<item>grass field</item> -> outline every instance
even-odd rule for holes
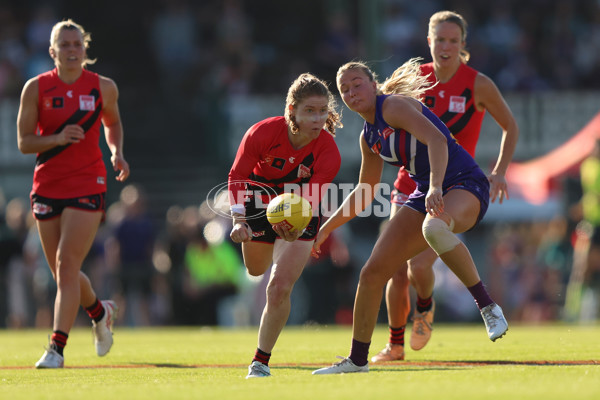
[[[407,349],[407,361],[371,367],[371,373],[324,376],[312,376],[313,369],[336,362],[335,355],[348,355],[351,333],[350,327],[286,327],[273,353],[270,365],[273,376],[267,379],[244,379],[256,345],[256,328],[241,329],[175,328],[135,329],[116,328],[114,347],[106,357],[98,358],[93,349],[91,330],[79,328],[71,332],[64,370],[37,370],[32,367],[42,353],[48,331],[0,331],[0,399],[237,399],[427,399],[600,399],[600,326],[551,325],[541,326],[511,326],[507,336],[495,343],[488,341],[483,325],[437,325],[430,343],[418,353]],[[387,340],[387,328],[379,325],[373,338],[372,353],[380,350]]]

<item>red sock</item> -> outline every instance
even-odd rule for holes
[[[431,310],[433,299],[432,301],[432,296],[429,297],[424,299],[418,296],[417,297],[417,303],[416,305],[418,313],[422,313]]]
[[[254,356],[252,361],[257,361],[263,364],[268,366],[269,360],[270,362],[271,353],[267,353],[257,348]]]
[[[51,345],[62,357],[64,348],[66,345],[68,337],[68,334],[57,330],[52,332],[51,339]]]
[[[405,326],[403,326],[399,328],[394,328],[390,326],[389,329],[390,335],[389,339],[389,343],[395,345],[400,345],[404,346],[404,342]]]
[[[105,313],[104,307],[103,307],[101,302],[96,298],[95,302],[90,306],[85,308],[86,311],[89,317],[96,322],[98,322],[104,317]]]

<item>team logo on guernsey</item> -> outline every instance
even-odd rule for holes
[[[33,213],[39,215],[45,215],[52,212],[52,207],[46,204],[40,203],[38,202],[34,202],[32,206]]]
[[[298,178],[307,178],[311,176],[311,173],[310,168],[302,164],[300,164],[298,168]]]
[[[424,104],[429,108],[431,108],[435,107],[435,96],[426,96],[424,102]]]
[[[450,97],[449,110],[450,112],[459,113],[465,113],[466,99],[464,96],[452,96]]]
[[[271,164],[271,166],[280,170],[283,170],[284,166],[285,166],[286,160],[281,158],[275,158]]]
[[[63,108],[64,104],[64,100],[63,97],[43,97],[42,101],[44,109],[48,110],[50,109]]]
[[[79,99],[80,110],[89,111],[94,111],[95,109],[95,97],[91,95],[81,95],[80,94]]]
[[[382,145],[380,140],[378,139],[371,147],[372,152],[379,155],[382,149]]]
[[[386,140],[388,139],[390,135],[394,133],[394,129],[388,126],[379,134]]]

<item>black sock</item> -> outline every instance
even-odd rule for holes
[[[404,343],[405,326],[400,327],[398,328],[394,328],[390,326],[389,325],[389,330],[390,334],[389,343],[393,345],[400,345],[404,346],[405,342]]]
[[[267,353],[257,348],[254,356],[252,361],[257,361],[263,364],[268,366],[269,360],[270,362],[271,353]]]
[[[418,296],[417,297],[417,301],[416,306],[417,312],[422,313],[431,310],[433,302],[432,296],[429,297],[424,299]]]
[[[61,331],[55,330],[51,336],[51,342],[50,347],[56,351],[56,352],[62,356],[63,356],[64,347],[65,347],[67,342],[68,336],[68,334]]]
[[[86,311],[88,315],[93,321],[98,322],[104,317],[105,313],[105,311],[103,306],[100,301],[96,298],[95,302],[90,306],[85,308]]]
[[[368,343],[361,342],[354,339],[352,339],[352,343],[351,350],[349,357],[355,365],[360,366],[365,366],[368,362],[368,355],[370,344],[370,342]]]

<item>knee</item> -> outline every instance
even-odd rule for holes
[[[452,231],[454,225],[454,221],[451,217],[449,223],[439,218],[431,218],[429,217],[425,219],[422,228],[422,233],[431,248],[439,255],[447,252],[453,249],[461,243],[457,236]]]
[[[364,267],[361,270],[359,280],[359,284],[364,287],[367,286],[377,288],[381,287],[381,288],[385,287],[387,281],[393,276],[384,276],[381,271],[382,269],[376,263],[371,260],[368,260]]]
[[[279,304],[288,300],[290,297],[293,286],[293,284],[291,284],[275,277],[269,281],[266,292],[267,296],[267,302],[270,304]]]

